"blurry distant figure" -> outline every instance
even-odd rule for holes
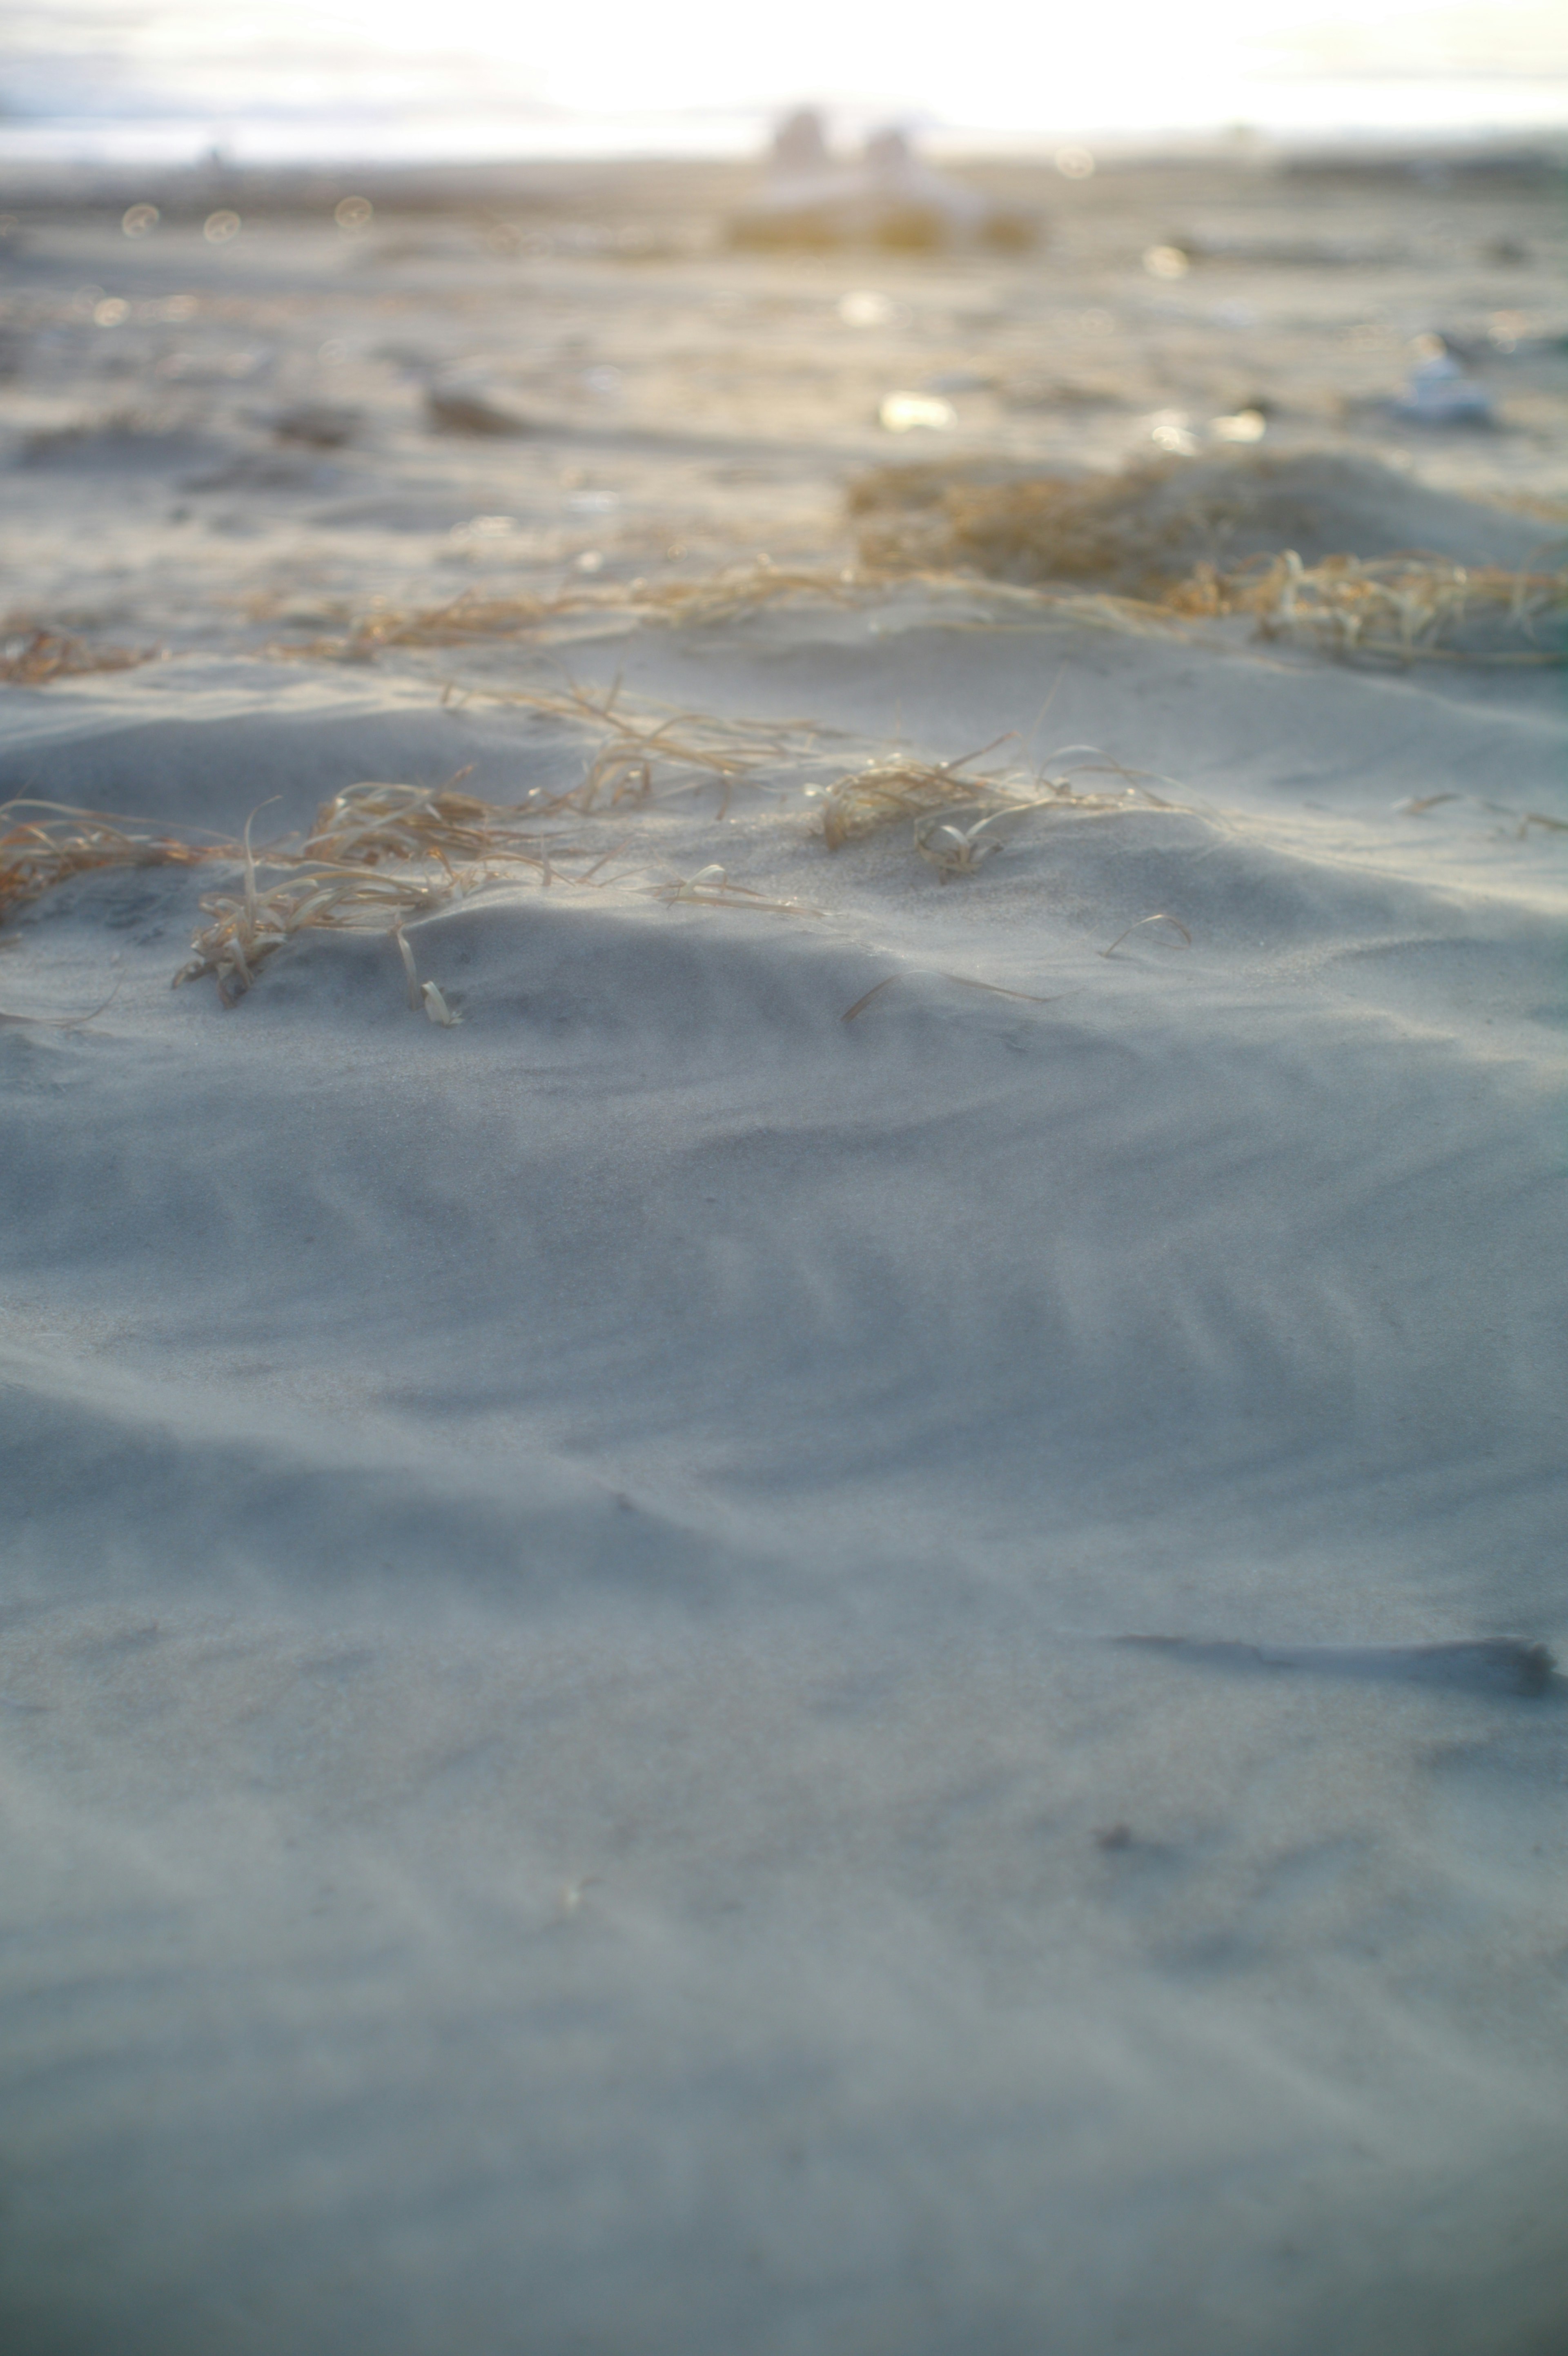
[[[1017,250],[1036,241],[1040,225],[1023,214],[998,206],[920,161],[904,133],[893,126],[874,134],[859,159],[835,158],[816,111],[802,109],[790,115],[774,133],[763,187],[731,224],[732,242],[749,248],[828,248],[871,244],[886,250],[922,252],[970,245]]]

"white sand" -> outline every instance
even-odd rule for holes
[[[613,580],[656,528],[715,538],[746,498],[780,546],[832,551],[834,464],[873,441],[859,390],[833,441],[758,427],[751,487],[671,409],[604,444],[624,506],[584,514],[580,440],[454,445],[384,417],[325,488],[266,487],[263,430],[227,407],[202,430],[251,458],[221,494],[108,445],[13,471],[36,615],[184,649],[155,667],[0,692],[4,787],[209,829],[280,833],[356,778],[446,776],[499,801],[580,776],[590,737],[495,695],[560,677],[720,716],[816,723],[730,801],[667,777],[652,804],[576,822],[572,841],[623,851],[599,891],[506,883],[409,928],[462,1027],[413,1017],[386,939],[304,940],[227,1013],[206,984],[170,992],[208,877],[162,870],[85,878],[25,912],[0,969],[8,1016],[109,1009],[81,1030],[2,1024],[5,1325],[0,2310],[17,2354],[1029,2356],[1548,2356],[1568,2334],[1568,1825],[1563,1688],[1533,1698],[1114,1648],[1118,1633],[1336,1646],[1519,1634],[1563,1646],[1567,838],[1519,821],[1568,815],[1568,715],[1552,670],[1350,670],[1221,628],[1160,640],[1051,625],[976,627],[940,593],[785,607],[712,631],[585,625],[571,638],[342,665],[268,658],[288,577],[336,566],[320,600],[524,580],[598,533]],[[1011,729],[1159,773],[1174,808],[1028,819],[991,866],[944,884],[897,829],[829,856],[808,788],[892,738],[948,759]],[[699,337],[712,294],[828,305],[849,266],[600,265],[628,354],[637,301]],[[302,384],[327,309],[304,232],[280,229],[206,319],[213,339],[265,333]],[[1405,489],[1502,490],[1525,462],[1515,443],[1432,445]],[[485,260],[448,287],[382,268],[432,348],[493,284]],[[97,230],[37,231],[35,290],[122,266]],[[793,913],[666,903],[647,888],[709,863]],[[18,435],[68,403],[44,360],[9,395]],[[505,509],[528,544],[443,539],[452,519]],[[357,282],[336,297],[350,340],[381,332]],[[997,302],[1034,300],[1025,264],[984,273]]]

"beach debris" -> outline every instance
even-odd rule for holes
[[[880,402],[877,419],[884,430],[900,434],[916,431],[948,431],[957,423],[956,412],[949,401],[936,394],[901,391],[890,393]]]
[[[426,388],[425,403],[427,425],[433,432],[476,437],[519,437],[537,430],[530,421],[475,391],[435,383]]]
[[[1235,444],[1252,444],[1263,440],[1267,429],[1266,415],[1256,407],[1247,406],[1236,412],[1213,417],[1209,422],[1210,435],[1217,441]]]
[[[0,644],[0,682],[30,687],[44,686],[56,680],[133,669],[158,659],[160,650],[154,648],[134,649],[117,647],[94,647],[71,634],[36,626],[25,636]]]
[[[1441,348],[1421,359],[1412,371],[1403,393],[1392,404],[1392,414],[1403,423],[1438,427],[1491,427],[1496,422],[1490,400],[1483,386],[1466,374],[1459,362],[1445,349]]]
[[[1531,1697],[1542,1696],[1559,1682],[1554,1656],[1543,1642],[1509,1637],[1405,1644],[1265,1644],[1160,1635],[1121,1635],[1104,1640],[1117,1645],[1154,1650],[1197,1664],[1243,1671],[1302,1672]]]
[[[1017,251],[1034,243],[1040,229],[1036,218],[1015,208],[1004,207],[929,166],[914,152],[906,133],[893,126],[871,134],[859,157],[837,156],[829,146],[822,118],[815,110],[802,109],[784,119],[773,135],[763,187],[729,223],[731,243],[749,249],[805,248],[821,250],[868,244],[895,252],[926,252],[975,245]]]
[[[284,409],[272,419],[272,431],[278,439],[322,449],[337,449],[352,442],[364,422],[364,412],[352,406],[317,402],[304,402]]]
[[[392,926],[391,934],[406,972],[408,987],[408,1004],[411,1012],[419,1012],[423,1002],[422,990],[413,955],[400,920]]]
[[[891,298],[878,291],[862,289],[850,291],[839,298],[837,307],[839,319],[848,327],[864,329],[891,327],[898,323],[901,316],[899,306]]]
[[[455,1027],[464,1020],[461,1012],[451,1008],[434,980],[421,981],[412,952],[404,933],[402,922],[399,920],[392,926],[392,935],[406,972],[410,1011],[417,1012],[422,1010],[432,1023],[446,1028]]]
[[[421,986],[424,1011],[432,1023],[439,1026],[448,1028],[457,1027],[464,1020],[463,1014],[450,1007],[437,984],[432,980],[426,980]]]
[[[1166,409],[1152,413],[1141,422],[1143,430],[1156,447],[1171,455],[1189,457],[1196,455],[1201,445],[1188,412]]]

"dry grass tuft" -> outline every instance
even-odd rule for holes
[[[243,871],[240,891],[213,894],[200,903],[207,921],[193,937],[194,959],[175,977],[176,983],[211,972],[227,1004],[244,991],[276,950],[304,929],[390,929],[505,871],[527,865],[553,881],[550,855],[571,857],[580,849],[518,825],[535,813],[495,806],[455,791],[455,782],[441,787],[374,784],[351,787],[323,806],[304,843],[280,843],[257,858],[248,824],[243,841],[196,844],[171,835],[140,831],[136,822],[49,803],[20,800],[0,807],[0,819],[20,819],[0,834],[0,918],[75,875],[104,869],[239,862]],[[261,885],[258,863],[288,871],[279,881]]]
[[[27,799],[0,807],[0,821],[14,821],[0,836],[0,917],[75,874],[104,868],[234,861],[242,866],[241,888],[208,896],[181,981],[211,973],[226,1003],[248,989],[269,958],[301,930],[391,928],[502,873],[533,870],[543,883],[591,884],[621,849],[568,840],[550,819],[603,813],[651,799],[657,786],[717,785],[722,812],[738,780],[801,757],[808,733],[799,725],[727,722],[698,713],[637,712],[622,704],[618,685],[599,697],[567,683],[558,690],[521,691],[504,698],[550,717],[601,730],[602,738],[578,783],[557,794],[541,788],[516,806],[496,805],[461,790],[466,770],[439,787],[382,782],[356,783],[320,807],[309,834],[256,854],[249,839],[199,845],[100,813]],[[759,904],[743,886],[724,885],[736,905]],[[677,895],[708,900],[719,896],[706,885]],[[574,874],[559,864],[580,857],[592,862]],[[287,872],[262,885],[259,866]]]
[[[441,787],[367,782],[346,788],[320,809],[301,849],[279,846],[266,855],[268,865],[284,864],[290,871],[281,882],[261,888],[248,826],[242,845],[243,884],[240,893],[213,894],[200,904],[209,922],[193,936],[194,959],[175,977],[176,984],[212,973],[225,1004],[251,988],[262,964],[296,934],[306,929],[390,931],[411,979],[411,1003],[449,1028],[456,1024],[434,984],[417,984],[402,925],[505,872],[533,868],[546,884],[556,879],[551,859],[582,854],[581,847],[538,832],[538,805],[498,806],[456,790],[466,770]]]
[[[319,809],[302,856],[336,864],[370,867],[389,860],[432,860],[450,873],[455,860],[526,859],[537,864],[547,855],[550,839],[538,833],[536,806],[500,807],[455,790],[468,769],[438,788],[404,784],[360,783],[347,788]],[[525,818],[535,822],[527,830],[517,823]]]
[[[193,935],[194,958],[174,976],[175,986],[212,973],[222,1002],[229,1005],[252,986],[263,964],[299,932],[309,929],[394,931],[412,916],[430,913],[453,895],[458,878],[381,874],[358,866],[297,868],[283,880],[262,890],[258,882],[255,862],[247,843],[243,887],[239,894],[219,894],[204,898],[200,906],[210,921]]]
[[[90,646],[79,637],[44,628],[33,628],[21,644],[0,655],[0,681],[21,686],[43,686],[61,678],[129,669],[158,659],[158,650]]]
[[[1080,814],[1122,811],[1136,803],[1164,809],[1175,807],[1157,794],[1145,777],[1088,746],[1066,746],[1050,756],[1046,767],[1072,754],[1094,754],[1094,759],[1073,762],[1071,775],[1001,778],[965,774],[994,744],[944,765],[901,761],[879,762],[837,781],[824,798],[823,836],[830,851],[908,818],[913,820],[913,847],[944,874],[973,873],[1001,847],[1012,820],[1029,813],[1069,809]],[[1119,780],[1118,792],[1082,791],[1072,783],[1072,776]]]
[[[650,801],[658,785],[688,787],[710,782],[718,786],[721,816],[737,784],[811,756],[820,732],[809,722],[751,723],[686,712],[663,712],[630,707],[622,701],[618,680],[600,697],[569,683],[559,690],[508,691],[496,699],[566,723],[603,731],[602,741],[580,783],[559,795],[535,795],[528,807],[538,813],[588,813]]]
[[[20,798],[0,806],[0,823],[25,810],[48,814],[10,825],[0,835],[0,920],[73,876],[104,868],[192,864],[232,854],[232,845],[197,846],[168,835],[133,831],[137,822],[43,801]]]

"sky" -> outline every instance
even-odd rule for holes
[[[1006,133],[1276,121],[1335,105],[1368,115],[1430,103],[1445,118],[1568,122],[1568,6],[1561,0],[1493,0],[1485,7],[1435,5],[1435,0],[1119,0],[1071,9],[1030,0],[794,0],[777,14],[724,0],[592,0],[575,8],[503,0],[338,0],[328,7],[285,0],[58,0],[45,5],[0,4],[0,99],[16,114],[230,113],[539,110],[596,117],[774,110],[805,99]]]

